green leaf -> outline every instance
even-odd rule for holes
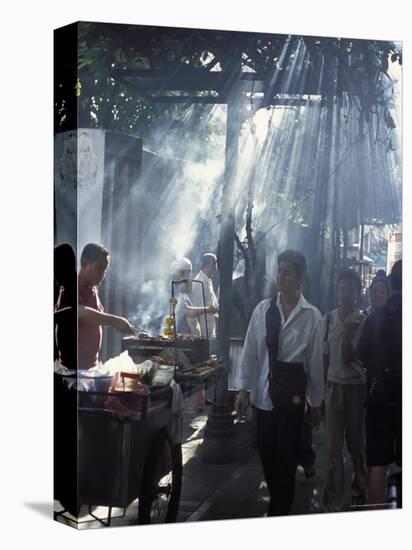
[[[78,68],[78,69],[82,69],[87,66],[91,65],[93,62],[93,60],[91,59],[86,59],[79,63]]]

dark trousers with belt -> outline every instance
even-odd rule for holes
[[[257,445],[270,497],[268,516],[274,516],[287,515],[290,511],[293,502],[295,490],[295,477],[298,461],[304,412],[302,406],[290,410],[268,411],[256,408],[257,430]]]

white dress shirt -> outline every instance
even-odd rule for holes
[[[218,308],[219,306],[213,287],[212,279],[207,276],[202,270],[195,276],[195,281],[201,281],[203,284],[205,296],[205,307],[213,306]],[[197,283],[193,283],[191,296],[193,305],[197,307],[203,307],[204,305],[203,300],[202,287],[203,286]],[[211,314],[206,314],[208,333],[209,339],[216,338],[216,322],[217,314]],[[206,339],[206,323],[205,316],[203,313],[198,319],[200,326],[201,336]]]
[[[278,295],[276,304],[280,312],[281,326],[279,337],[278,361],[296,363],[303,363],[307,378],[307,390],[309,402],[314,407],[320,406],[324,396],[323,363],[322,351],[323,347],[322,336],[322,317],[318,309],[307,302],[301,294],[297,304],[286,321],[283,312]],[[269,359],[266,338],[266,313],[270,304],[270,298],[260,302],[255,308],[250,320],[240,360],[239,368],[234,382],[236,389],[250,391],[251,403],[262,410],[272,410],[273,407],[268,388]]]

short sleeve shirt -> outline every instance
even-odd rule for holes
[[[343,384],[359,384],[365,382],[365,377],[359,364],[356,360],[349,364],[345,364],[342,359],[341,353],[341,349],[344,327],[343,322],[340,320],[337,309],[330,311],[329,318],[329,328],[327,334],[327,338],[324,344],[324,353],[329,354],[328,381]],[[327,321],[325,316],[323,321],[324,325],[323,333],[326,335],[326,329]],[[354,342],[355,346],[359,336],[359,328],[354,337]]]

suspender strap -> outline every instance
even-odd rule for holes
[[[290,363],[278,361],[277,357],[279,349],[279,335],[281,327],[281,322],[280,313],[276,303],[276,299],[272,298],[266,314],[266,340],[269,358],[269,373],[268,377],[269,387],[269,391],[273,406],[275,410],[295,410],[301,412],[304,408],[306,393],[306,374],[303,367],[303,363]]]

